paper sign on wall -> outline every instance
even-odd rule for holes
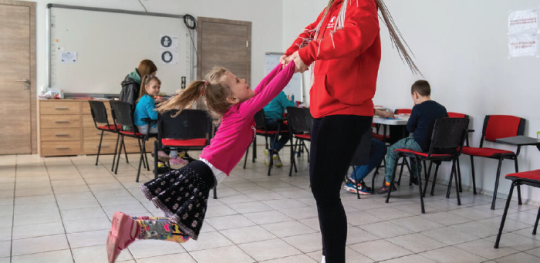
[[[532,9],[530,10],[522,10],[509,12],[508,19],[508,39],[509,57],[511,58],[527,56],[539,56],[538,46],[538,13],[536,9]]]
[[[538,29],[538,17],[537,10],[523,10],[519,11],[509,12],[508,25],[509,30],[508,34],[532,33],[537,33]]]
[[[176,35],[163,34],[159,36],[159,44],[161,49],[178,49],[179,44],[178,43],[178,36]]]
[[[510,57],[536,56],[540,55],[539,54],[538,49],[538,34],[520,34],[516,35],[509,35],[509,53]]]
[[[178,64],[178,59],[179,55],[177,51],[162,50],[160,53],[160,59],[163,65],[164,64]]]
[[[60,56],[61,62],[62,63],[73,63],[77,62],[77,52],[61,52],[61,58]]]

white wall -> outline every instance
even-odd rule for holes
[[[251,69],[252,85],[257,84],[264,76],[264,53],[278,51],[282,48],[282,1],[246,0],[225,1],[221,0],[141,0],[149,12],[177,14],[190,14],[196,17],[200,16],[235,20],[252,21],[252,64]],[[37,82],[38,91],[43,86],[47,86],[47,77],[45,72],[46,64],[46,5],[50,3],[72,5],[119,9],[138,11],[144,11],[138,0],[35,0],[37,4]],[[125,75],[118,76],[118,84],[122,81]],[[117,89],[109,93],[116,93],[120,91],[120,84]]]
[[[538,115],[540,92],[540,58],[508,59],[507,44],[507,11],[540,7],[538,0],[479,0],[473,1],[385,0],[395,20],[416,56],[416,60],[425,77],[432,85],[432,98],[446,106],[449,111],[465,113],[472,117],[471,127],[477,131],[471,136],[471,145],[479,146],[484,116],[488,114],[503,114],[519,116],[527,119],[526,135],[536,137],[536,132],[540,130],[540,119]],[[393,49],[385,26],[381,22],[382,58],[374,103],[393,108],[411,108],[410,85],[416,80],[422,77],[412,75]],[[283,49],[287,48],[306,25],[312,22],[329,1],[326,0],[283,0]],[[482,189],[487,194],[491,194],[494,189],[497,161],[485,159],[475,158],[475,163],[477,178],[477,187]],[[525,147],[519,157],[520,171],[540,169],[540,152],[535,147]],[[461,157],[463,184],[470,185],[470,158]],[[523,197],[534,202],[540,202],[540,190],[524,187]],[[510,184],[509,180],[501,179],[498,196],[507,196]],[[504,161],[502,169],[502,176],[512,172],[514,168],[512,161]],[[447,181],[450,169],[447,165],[439,174],[439,178]],[[514,150],[515,148],[487,142],[485,146]]]

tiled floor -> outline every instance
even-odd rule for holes
[[[138,156],[130,155],[130,165],[122,161],[117,176],[110,172],[112,156],[101,156],[99,167],[94,165],[95,156],[52,158],[41,158],[34,156],[0,156],[0,263],[15,262],[106,262],[105,242],[112,214],[117,210],[133,215],[162,215],[159,211],[141,195],[135,179]],[[462,205],[457,207],[454,191],[450,200],[445,198],[445,186],[436,186],[436,196],[425,198],[426,214],[421,214],[417,188],[401,186],[387,205],[380,194],[357,200],[355,195],[343,191],[342,196],[348,218],[347,262],[521,262],[540,262],[540,236],[531,235],[537,207],[512,203],[500,249],[493,249],[504,201],[499,200],[497,211],[489,210],[490,197],[462,192]],[[310,192],[306,159],[300,158],[299,172],[289,177],[287,160],[284,168],[276,168],[268,178],[261,154],[258,163],[248,162],[248,169],[243,170],[240,163],[229,178],[218,187],[219,200],[210,200],[205,225],[198,241],[192,241],[182,244],[154,241],[137,241],[120,255],[119,262],[184,262],[258,262],[287,263],[319,262],[321,258],[321,241],[314,199]],[[141,182],[149,180],[153,175],[145,170]]]

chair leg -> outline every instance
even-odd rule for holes
[[[102,143],[103,135],[104,131],[102,129],[101,133],[100,140],[99,144],[98,149],[96,160],[96,161],[95,165],[97,166],[98,164],[100,153]]]
[[[498,188],[499,183],[499,179],[501,170],[501,167],[503,159],[499,159],[499,162],[496,177],[495,185],[494,190],[492,203],[491,208],[491,210],[495,210],[496,201]]]
[[[355,182],[354,184],[356,189],[357,195],[357,199],[361,199],[359,192],[358,183],[359,183],[356,177],[356,170],[355,166],[353,166],[353,170]]]
[[[129,163],[128,155],[125,144],[124,142],[123,147],[124,153],[125,155],[126,163]]]
[[[155,141],[154,144],[154,175],[156,180],[158,177],[158,157],[157,159],[158,153],[158,146],[159,146],[157,141]]]
[[[473,189],[473,194],[475,195],[477,194],[476,183],[475,176],[474,159],[472,155],[470,156],[471,160],[471,169],[472,173]]]
[[[429,179],[431,174],[431,170],[433,162],[434,161],[430,161],[430,165],[428,169],[426,169],[425,176],[425,185],[423,191],[423,197],[425,197],[425,193],[426,194],[429,182]],[[427,166],[423,166],[426,168],[427,168]],[[425,165],[425,162],[424,163]]]
[[[401,178],[403,170],[404,165],[407,163],[406,158],[407,157],[403,157],[403,159],[401,165],[400,171],[399,178],[397,182],[398,187],[399,186],[401,182]]]
[[[136,182],[139,182],[139,180],[141,169],[141,164],[144,164],[145,163],[144,156],[145,144],[143,144],[142,147],[140,155],[139,165],[138,167],[138,171],[137,175]]]
[[[256,154],[257,149],[256,147],[257,141],[257,137],[255,134],[254,139],[252,143],[253,145],[252,161],[252,163],[255,163],[255,159],[257,158],[257,152]]]
[[[217,185],[216,185],[213,190],[213,199],[218,199],[217,194]]]
[[[420,197],[421,205],[421,211],[424,215],[425,212],[425,209],[423,197],[422,182],[421,176],[420,172],[417,179],[418,180],[418,184]],[[415,157],[415,161],[418,168],[420,164],[421,162],[417,159],[419,158]],[[425,162],[424,163],[425,165]]]
[[[248,145],[247,151],[246,149],[244,164],[243,169],[246,169],[247,158],[249,153],[249,148],[250,148]]]
[[[450,196],[452,186],[453,182],[452,182],[454,178],[453,179],[454,174],[453,173],[453,168],[451,174],[451,175],[448,183],[446,196],[447,200]]]
[[[433,181],[430,194],[432,197],[434,194],[434,188],[436,183],[438,172],[438,170],[440,166],[440,164],[438,164],[437,163],[435,172],[434,174]]]
[[[394,170],[393,168],[392,176],[390,184],[389,189],[387,196],[386,203],[388,203],[389,202],[390,194],[394,186],[396,168],[400,155],[399,157],[399,154],[395,161]]]
[[[372,190],[375,191],[375,179],[378,174],[379,174],[379,170],[382,164],[382,160],[377,167],[376,170],[373,175],[372,180]],[[384,159],[383,160],[384,162]]]
[[[145,162],[146,162],[147,171],[150,171],[149,166],[148,158],[146,150],[146,146],[143,148],[145,148],[144,153]]]
[[[118,153],[116,166],[114,174],[117,174],[117,172],[119,165],[120,158],[121,156],[122,148],[124,145],[124,137],[122,134],[121,138],[119,151]]]
[[[138,139],[139,148],[141,153],[142,155],[143,153],[143,149],[141,145],[141,139]],[[146,163],[144,161],[144,156],[143,158],[143,167],[146,168]]]
[[[540,219],[540,208],[539,208],[536,219],[534,227],[532,234],[535,235],[536,235],[537,231],[538,224]]]
[[[460,192],[462,192],[462,177],[461,173],[459,157],[456,160],[457,169],[458,179],[459,177]],[[476,191],[474,191],[475,196],[476,195]]]
[[[458,181],[458,176],[456,166],[456,162],[457,161],[453,160],[452,169],[453,174],[454,172],[456,187],[456,189],[457,203],[459,207],[461,205],[460,196],[460,189]]]
[[[502,217],[500,226],[496,240],[494,247],[494,248],[498,248],[505,222],[507,215],[508,210],[512,197],[514,187],[516,183],[513,182],[510,189],[509,196],[508,196],[504,212]]]
[[[294,145],[294,139],[291,139],[290,154],[290,161],[291,165],[289,171],[289,175],[291,178],[292,174],[293,166],[295,166],[294,149],[295,148]]]
[[[519,183],[517,186],[518,200],[518,204],[521,205],[522,205],[521,189],[521,185]],[[517,155],[515,159],[514,158],[515,164],[515,172],[518,173],[519,173],[518,162]]]
[[[118,154],[118,148],[121,135],[119,134],[118,134],[116,143],[115,150],[113,157],[113,164],[112,162],[111,172],[115,171],[114,170],[114,168],[117,152]]]

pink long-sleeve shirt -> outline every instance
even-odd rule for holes
[[[205,147],[199,157],[206,160],[216,168],[229,175],[232,170],[241,159],[254,137],[255,126],[254,115],[259,111],[280,93],[289,82],[294,73],[295,67],[294,62],[290,62],[283,70],[281,64],[279,65],[263,79],[254,91],[255,94],[253,98],[233,106],[224,114],[221,123],[215,136],[211,141],[209,146]]]

